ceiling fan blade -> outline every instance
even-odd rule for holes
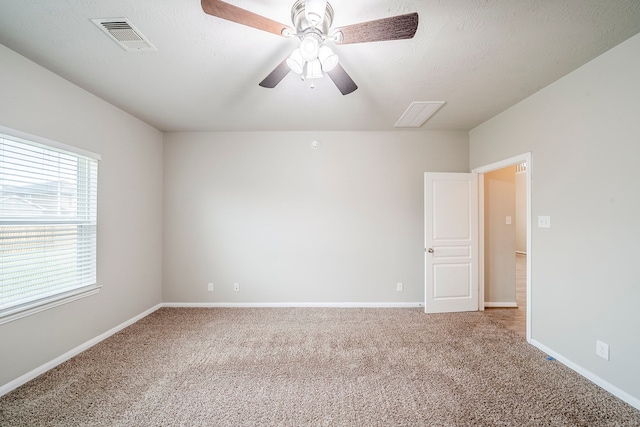
[[[204,12],[210,15],[268,32],[278,35],[286,37],[295,33],[291,27],[277,22],[265,17],[219,0],[201,0],[201,4]]]
[[[339,63],[335,68],[327,73],[331,79],[343,95],[347,95],[355,91],[358,87],[355,83]]]
[[[418,13],[413,13],[375,20],[341,27],[335,29],[332,34],[342,33],[342,40],[336,40],[336,43],[346,44],[381,41],[407,39],[413,38],[417,30],[419,20]]]
[[[273,88],[283,80],[290,71],[289,67],[286,63],[286,57],[263,81],[259,83],[259,86],[267,88]]]

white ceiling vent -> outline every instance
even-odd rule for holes
[[[126,18],[108,18],[104,19],[92,19],[92,21],[112,39],[120,45],[124,49],[129,52],[136,51],[156,51],[157,49],[150,43],[148,39],[141,34]]]
[[[393,127],[420,127],[436,112],[445,104],[445,101],[436,101],[434,102],[412,102],[411,104],[396,123]]]

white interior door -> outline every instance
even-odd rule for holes
[[[478,182],[476,173],[425,173],[425,312],[430,313],[470,311],[478,311]]]

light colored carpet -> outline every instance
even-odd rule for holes
[[[346,309],[310,308],[219,309],[163,308],[20,388],[0,398],[0,426],[417,426],[506,425],[521,426],[555,425],[570,426],[640,426],[639,412],[521,340],[519,336],[481,313],[425,315],[418,309]]]

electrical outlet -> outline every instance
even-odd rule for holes
[[[396,289],[398,292],[402,292],[403,290],[403,284],[402,282],[398,282],[396,285]]]
[[[235,292],[239,291],[239,283],[234,283],[234,291],[237,291]]]
[[[212,283],[208,283],[208,291],[211,292],[214,290],[214,284]]]
[[[596,342],[596,355],[601,357],[605,359],[605,360],[609,360],[609,345],[605,343],[598,340]]]

